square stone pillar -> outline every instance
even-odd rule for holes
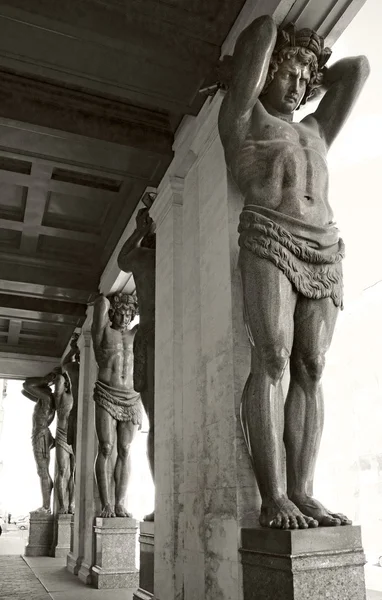
[[[50,514],[35,512],[30,512],[29,534],[28,543],[25,549],[25,556],[51,556],[53,539],[54,539],[54,516]]]
[[[242,294],[237,262],[239,249],[237,227],[243,203],[241,196],[228,179],[223,152],[217,129],[217,119],[222,97],[218,94],[207,102],[197,117],[186,119],[175,144],[175,158],[158,190],[158,196],[150,212],[157,226],[156,301],[155,441],[156,465],[155,569],[154,596],[160,600],[172,600],[176,598],[212,600],[240,600],[242,596],[242,580],[239,547],[241,527],[256,525],[260,500],[241,429],[239,408],[242,391],[249,372],[250,351],[242,316]]]
[[[155,526],[153,522],[140,522],[140,529],[139,543],[140,551],[139,589],[133,594],[133,600],[153,600],[154,584],[154,536]]]
[[[93,395],[94,384],[97,377],[97,367],[94,355],[90,330],[93,308],[88,306],[86,321],[78,341],[80,352],[79,396],[78,403],[77,442],[75,488],[75,511],[73,529],[73,548],[67,556],[67,567],[70,572],[78,575],[85,584],[91,584],[91,569],[93,562],[93,547],[94,543],[93,532],[94,519],[96,514],[96,501],[97,493],[94,472],[94,463],[96,451],[95,414]]]
[[[244,529],[242,533],[242,550],[244,593],[245,600],[322,600],[327,598],[331,600],[366,600],[364,573],[365,558],[362,547],[360,527],[345,526],[339,527],[287,531],[263,529]]]
[[[100,518],[96,518],[95,531],[95,564],[92,569],[92,582],[96,588],[102,589],[115,588],[132,588],[137,587],[139,578],[138,571],[135,564],[136,554],[136,540],[138,527],[138,523],[135,519],[119,517],[113,518]]]
[[[72,514],[56,514],[55,517],[55,547],[53,548],[52,555],[57,558],[65,558],[70,551],[71,535],[71,528]]]

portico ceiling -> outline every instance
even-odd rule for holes
[[[157,186],[171,160],[174,131],[184,114],[196,114],[201,104],[198,90],[218,59],[221,46],[242,7],[244,0],[64,0],[11,0],[0,5],[0,352],[60,357],[75,327],[83,323],[87,303],[97,289],[100,276],[117,242],[146,187]]]
[[[174,133],[183,116],[197,114],[203,100],[197,92],[205,82],[211,82],[210,75],[221,53],[231,52],[238,33],[253,18],[268,11],[274,13],[278,23],[293,18],[299,27],[314,26],[333,43],[366,0],[172,0],[8,0],[0,4],[0,358],[21,356],[61,357],[75,327],[83,323],[87,303],[97,290],[100,276],[146,187],[157,187],[171,160]]]

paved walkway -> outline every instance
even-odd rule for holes
[[[70,574],[66,569],[66,559],[40,557],[0,556],[0,600],[132,600],[134,590],[98,590],[84,584],[75,576]]]

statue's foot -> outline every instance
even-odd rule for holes
[[[113,508],[110,504],[106,504],[103,509],[100,515],[101,518],[112,518],[116,516],[116,515]]]
[[[309,515],[303,514],[296,505],[285,496],[278,498],[274,498],[267,500],[263,500],[259,521],[261,526],[271,528],[282,529],[286,530],[291,529],[304,529],[316,527],[318,526],[318,522]]]
[[[145,516],[143,520],[146,522],[154,522],[155,519],[154,518],[155,515],[154,510],[153,512]]]
[[[341,513],[334,513],[325,508],[320,502],[309,496],[294,496],[293,501],[302,512],[316,520],[320,526],[330,526],[351,525],[353,522]]]
[[[119,504],[116,504],[115,509],[115,516],[120,517],[125,517],[132,518],[132,514],[126,510],[126,509],[123,505]]]
[[[68,510],[64,507],[62,507],[58,509],[58,514],[68,514]]]
[[[33,511],[34,512],[36,513],[51,514],[51,509],[46,507],[42,506]]]
[[[74,505],[70,504],[68,508],[68,514],[74,514]]]

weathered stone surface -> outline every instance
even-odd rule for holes
[[[50,556],[52,547],[54,532],[54,516],[46,513],[30,512],[29,540],[25,550],[25,556]]]
[[[334,600],[365,600],[366,596],[363,566],[365,559],[362,547],[360,527],[343,527],[321,528],[302,531],[298,530],[242,529],[242,550],[244,600],[307,600],[320,600],[327,598]]]
[[[127,488],[131,472],[129,457],[130,446],[142,422],[142,412],[140,395],[133,387],[133,344],[136,331],[130,324],[138,312],[136,296],[127,294],[116,294],[109,299],[101,294],[94,303],[93,320],[91,331],[95,356],[98,367],[98,379],[95,384],[93,397],[95,402],[95,424],[98,441],[98,450],[95,466],[96,479],[102,508],[100,516],[106,518],[118,517],[125,518],[132,517],[125,507]],[[124,424],[117,427],[117,423]]]
[[[353,107],[369,73],[368,60],[363,56],[345,58],[325,68],[332,51],[324,46],[324,39],[311,29],[296,30],[292,23],[280,31],[271,15],[262,15],[249,24],[237,40],[232,62],[233,70],[219,116],[219,129],[227,167],[242,197],[243,208],[239,224],[239,264],[243,289],[244,319],[251,347],[251,368],[242,395],[240,415],[245,439],[262,499],[260,525],[282,529],[351,524],[350,520],[339,512],[334,514],[312,497],[314,472],[323,428],[323,401],[321,384],[326,354],[331,342],[343,294],[341,263],[344,255],[344,246],[334,222],[328,194],[327,152]],[[294,112],[321,88],[325,92],[316,111],[300,122],[293,122]],[[289,366],[290,380],[284,404],[283,377]],[[286,456],[287,482],[284,477],[284,448]]]
[[[55,534],[56,544],[53,550],[54,557],[61,558],[66,557],[70,551],[71,534],[72,524],[72,519],[73,515],[69,514],[59,514],[56,516],[55,527]]]
[[[140,522],[140,536],[139,536],[140,552],[139,589],[133,594],[133,600],[148,600],[153,598],[154,586],[154,522]]]
[[[138,527],[137,521],[129,518],[117,518],[96,518],[96,523],[94,529],[96,538],[95,547],[95,564],[92,568],[92,583],[98,588],[132,588],[137,587],[139,578],[136,566],[136,538]]]

